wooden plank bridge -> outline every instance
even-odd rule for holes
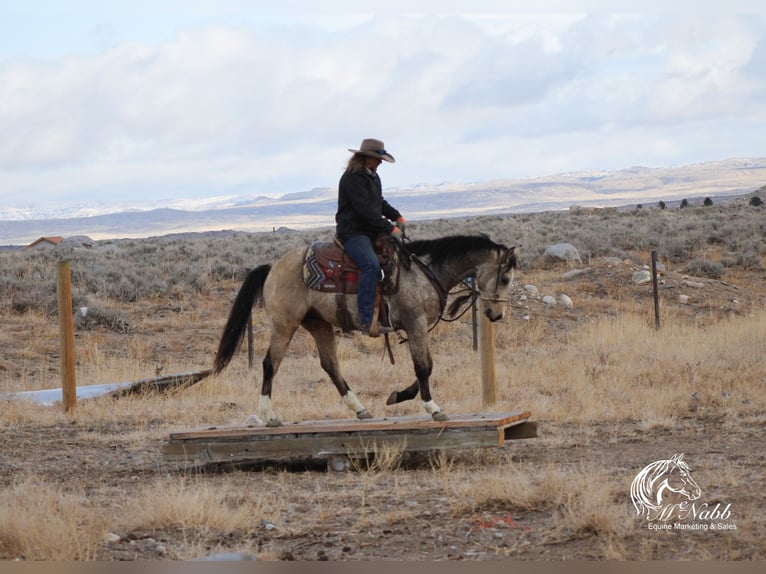
[[[426,416],[376,418],[364,420],[348,419],[299,422],[276,427],[236,425],[211,427],[189,431],[172,433],[163,448],[164,459],[169,462],[192,462],[197,464],[287,462],[303,459],[325,459],[329,461],[335,457],[358,458],[379,452],[383,448],[391,448],[406,452],[436,450],[495,447],[502,447],[507,440],[537,437],[537,423],[529,420],[530,412],[515,411],[509,412],[450,415],[450,420],[437,422]]]

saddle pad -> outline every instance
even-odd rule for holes
[[[304,283],[311,289],[326,292],[338,292],[355,293],[358,280],[358,269],[348,257],[333,243],[316,241],[309,246],[304,257],[303,274]]]
[[[307,249],[302,270],[304,282],[310,289],[326,292],[356,294],[358,290],[359,268],[347,254],[333,242],[327,242],[315,241]],[[378,252],[378,258],[385,278],[382,283],[382,294],[387,295],[395,294],[398,289],[399,270],[398,265],[398,256],[395,250],[392,248],[382,253]]]

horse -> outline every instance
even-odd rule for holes
[[[671,517],[676,504],[676,500],[684,499],[691,501],[699,499],[701,495],[701,489],[693,479],[689,465],[683,459],[683,454],[677,454],[667,460],[662,460],[654,462],[644,468],[634,479],[631,486],[631,496],[638,516],[646,515],[648,520],[665,519]],[[671,498],[671,502],[664,501],[665,496]]]
[[[416,378],[415,382],[401,391],[393,391],[385,404],[390,405],[415,398],[419,392],[424,410],[436,421],[448,420],[447,415],[433,399],[429,386],[433,365],[428,345],[428,331],[442,318],[449,291],[470,278],[474,279],[482,313],[492,322],[501,321],[508,306],[514,271],[517,266],[516,248],[493,242],[487,235],[474,235],[457,235],[425,240],[402,241],[394,240],[400,253],[397,291],[384,297],[388,307],[390,325],[398,332],[405,331]],[[306,246],[290,249],[273,264],[260,265],[248,273],[235,298],[222,334],[214,361],[213,371],[218,374],[226,368],[243,339],[253,305],[262,301],[270,324],[270,339],[268,349],[262,362],[262,383],[257,413],[270,427],[282,424],[271,404],[272,383],[296,330],[301,326],[314,337],[322,368],[329,376],[344,402],[360,420],[372,418],[343,377],[338,357],[335,332],[339,328],[338,299],[333,293],[325,293],[307,287],[302,274]],[[359,321],[355,303],[346,309],[358,327]]]

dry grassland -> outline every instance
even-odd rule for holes
[[[540,437],[508,443],[504,448],[414,455],[389,449],[341,474],[316,466],[264,465],[246,468],[197,468],[165,464],[160,450],[171,431],[240,422],[256,411],[261,359],[267,340],[260,309],[255,311],[256,369],[248,369],[244,348],[226,372],[177,393],[81,400],[73,414],[25,401],[0,401],[0,560],[187,560],[222,552],[237,552],[269,560],[765,559],[766,403],[764,234],[737,240],[761,257],[757,264],[735,265],[736,248],[712,241],[671,263],[672,238],[655,238],[669,247],[661,291],[661,329],[655,330],[650,286],[631,283],[632,273],[648,261],[648,249],[626,250],[621,226],[614,237],[593,218],[571,218],[570,229],[536,239],[548,216],[541,214],[502,230],[480,221],[420,223],[422,235],[482,227],[494,238],[513,244],[516,227],[529,244],[508,315],[497,327],[498,411],[529,410],[540,425]],[[78,385],[143,379],[156,374],[208,369],[240,276],[214,272],[216,261],[210,256],[201,289],[176,288],[134,300],[75,292],[112,321],[79,325],[76,334]],[[733,531],[655,531],[633,510],[630,482],[647,464],[683,452],[707,503],[731,504]],[[0,393],[59,386],[58,328],[54,312],[31,304],[6,283],[0,313]],[[389,365],[380,340],[343,336],[339,350],[348,382],[375,416],[423,415],[418,401],[385,407],[386,396],[414,380],[405,346],[395,347],[396,365]],[[348,417],[349,413],[319,365],[311,338],[298,332],[275,382],[274,405],[284,421]],[[473,350],[469,316],[455,323],[440,323],[432,333],[434,398],[450,413],[482,412],[478,356]],[[582,265],[549,262],[534,245],[565,240],[586,226],[619,253],[589,249]],[[537,285],[542,295],[566,293],[574,300],[573,308],[547,306],[524,291],[525,284]],[[721,267],[720,277],[688,277],[688,264],[701,259]],[[566,275],[573,267],[586,270],[578,276]],[[705,288],[685,288],[687,278]],[[219,244],[222,259],[230,247]],[[624,263],[604,259],[616,254]]]

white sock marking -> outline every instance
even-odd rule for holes
[[[433,415],[435,413],[442,411],[441,407],[432,400],[428,401],[423,401],[423,406],[426,411],[429,415]]]
[[[343,398],[344,403],[356,414],[366,409],[361,403],[356,396],[353,391],[349,390]]]
[[[269,396],[265,395],[261,395],[259,398],[258,409],[258,415],[266,422],[277,419],[277,417],[271,405],[271,400]]]

